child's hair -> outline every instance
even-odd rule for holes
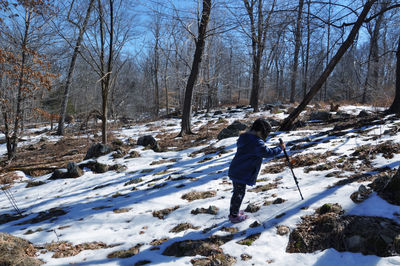
[[[253,124],[251,128],[251,130],[257,132],[261,132],[263,139],[266,139],[269,134],[270,133],[272,128],[269,122],[262,118],[258,118]]]

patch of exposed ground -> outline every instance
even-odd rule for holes
[[[396,256],[400,254],[400,239],[398,236],[400,233],[400,225],[388,218],[364,216],[344,215],[341,207],[336,204],[325,204],[315,212],[315,214],[302,217],[302,222],[294,229],[290,235],[286,251],[290,253],[311,253],[320,250],[324,250],[329,248],[333,248],[341,252],[347,251],[361,253],[365,255],[376,255],[381,257]]]

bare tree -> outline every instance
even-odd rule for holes
[[[303,10],[304,0],[299,0],[298,10],[296,24],[296,28],[294,33],[295,37],[295,47],[293,63],[292,71],[291,76],[291,85],[290,102],[294,104],[295,98],[296,86],[297,76],[298,62],[299,58],[299,54],[301,43],[301,32],[302,16]]]
[[[361,103],[366,103],[368,96],[368,89],[371,88],[375,89],[378,87],[379,69],[379,48],[378,43],[380,36],[380,32],[382,24],[384,17],[384,13],[381,13],[376,19],[373,29],[369,28],[370,39],[369,58],[368,56],[367,71]],[[383,1],[380,6],[380,10],[385,10],[388,5],[388,1]]]
[[[391,106],[388,111],[391,113],[395,113],[400,114],[400,37],[398,40],[398,45],[396,53],[396,80],[395,95],[394,100]]]
[[[198,76],[200,64],[201,64],[205,43],[207,26],[209,21],[211,10],[211,0],[203,0],[202,12],[201,19],[198,30],[198,35],[195,41],[195,50],[191,69],[189,77],[186,86],[183,106],[181,128],[181,133],[177,136],[182,136],[185,134],[192,134],[190,122],[192,103],[193,89]]]
[[[63,100],[61,106],[60,112],[60,116],[57,133],[59,135],[64,135],[64,127],[65,119],[67,112],[67,107],[73,75],[75,68],[76,62],[80,49],[84,34],[86,31],[90,16],[95,0],[90,0],[88,6],[84,20],[82,25],[69,19],[69,15],[68,14],[68,19],[70,23],[77,27],[79,31],[78,36],[71,59],[66,80],[65,83]],[[74,1],[72,1],[69,11],[70,14],[73,7]]]
[[[268,30],[270,25],[270,20],[274,10],[276,2],[276,0],[273,0],[270,11],[268,13],[266,18],[264,20],[264,7],[263,0],[243,0],[247,14],[249,18],[250,24],[250,30],[252,63],[252,86],[250,98],[250,104],[253,108],[254,112],[258,112],[259,106],[260,80],[260,76],[261,62],[265,48],[265,43],[267,35]]]
[[[7,89],[0,87],[0,108],[4,122],[4,128],[0,131],[5,135],[8,159],[11,160],[16,156],[19,137],[22,130],[20,128],[23,124],[24,103],[29,97],[31,100],[36,92],[42,89],[51,89],[52,81],[57,77],[49,71],[49,66],[45,59],[45,56],[40,54],[33,46],[32,39],[37,38],[34,33],[40,30],[40,25],[43,25],[42,15],[51,12],[51,5],[45,1],[32,2],[25,1],[11,6],[15,8],[9,17],[12,21],[1,26],[8,29],[7,25],[15,25],[6,34],[8,38],[11,42],[6,49],[0,48],[0,68],[3,72],[1,78],[5,77],[8,81]],[[14,14],[18,12],[19,9],[23,14],[21,19]],[[40,20],[40,24],[36,23]]]
[[[347,50],[352,44],[359,30],[367,16],[372,6],[377,0],[368,0],[364,5],[362,11],[358,17],[348,36],[331,60],[321,75],[311,88],[309,92],[303,100],[299,105],[283,122],[279,130],[290,130],[294,121],[304,109],[321,88],[324,83],[328,77]]]

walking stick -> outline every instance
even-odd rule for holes
[[[297,178],[294,173],[292,165],[290,161],[289,157],[285,148],[283,148],[284,153],[288,163],[288,165],[290,169],[292,174],[297,187],[300,194],[302,200],[304,200],[303,196],[301,192]],[[279,137],[280,144],[283,145],[283,140],[280,138]]]

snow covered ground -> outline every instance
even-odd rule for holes
[[[243,209],[251,202],[262,206],[258,212],[249,214],[250,218],[243,223],[232,225],[227,219],[232,186],[227,176],[229,164],[235,154],[237,137],[219,141],[215,140],[205,145],[180,151],[172,151],[157,153],[139,146],[134,148],[142,157],[113,159],[111,155],[100,157],[98,161],[108,164],[120,163],[127,166],[127,170],[120,173],[112,171],[97,175],[89,170],[82,176],[76,179],[48,180],[50,175],[34,178],[35,181],[45,181],[44,185],[26,188],[26,181],[33,179],[19,172],[22,178],[11,189],[20,208],[30,215],[19,220],[0,225],[0,230],[26,239],[38,245],[59,241],[67,241],[76,244],[97,241],[116,246],[111,248],[83,251],[74,257],[52,258],[54,252],[47,252],[37,257],[50,265],[133,265],[138,261],[149,260],[151,265],[190,265],[191,259],[202,257],[171,257],[161,255],[166,247],[177,241],[203,239],[212,235],[225,235],[229,233],[221,231],[221,227],[237,227],[238,231],[233,240],[221,246],[225,253],[235,257],[238,265],[365,265],[400,265],[400,257],[383,258],[347,252],[340,252],[330,249],[309,254],[290,254],[285,252],[289,237],[276,234],[276,225],[285,225],[292,229],[301,221],[300,216],[314,213],[315,209],[326,203],[339,203],[348,214],[388,217],[400,223],[400,218],[393,213],[400,213],[400,207],[389,204],[375,194],[361,204],[355,204],[349,197],[361,185],[357,182],[330,187],[341,179],[325,176],[338,169],[304,172],[304,167],[294,168],[305,200],[301,201],[289,169],[277,174],[260,174],[257,186],[277,182],[277,188],[258,193],[248,191],[242,205]],[[353,133],[341,136],[316,135],[333,127],[314,130],[300,130],[287,133],[279,132],[267,141],[270,146],[277,145],[279,137],[288,142],[308,136],[318,144],[297,154],[336,152],[326,160],[337,161],[342,155],[350,155],[358,147],[368,144],[375,145],[388,141],[400,143],[399,133],[392,136],[382,134],[400,119],[390,124],[372,126],[365,134]],[[223,116],[230,123],[238,119],[245,119],[246,113],[253,121],[256,116],[248,111],[237,113],[193,118],[194,130],[210,121],[216,121]],[[149,126],[141,125],[113,132],[123,140],[149,134],[158,135],[159,129],[149,133]],[[39,213],[56,207],[65,210],[67,214],[35,224],[17,225],[34,217]],[[386,159],[379,153],[371,163],[375,167],[387,166],[394,168],[400,166],[400,154],[394,154],[393,159]],[[114,251],[129,249],[141,243],[138,255],[123,259],[110,259],[106,256]],[[154,128],[167,128],[169,132],[179,132],[179,120],[169,119],[151,123]],[[201,192],[215,190],[215,197],[189,201],[182,199],[182,195],[191,192]],[[211,144],[215,147],[224,147],[224,153],[190,156],[194,151],[198,151]],[[217,215],[203,214],[194,215],[190,212],[197,208],[208,208],[211,204],[219,209]],[[5,195],[0,195],[0,214],[11,213],[12,209]],[[175,233],[169,231],[180,223],[189,223],[199,228]],[[237,244],[239,240],[256,233],[262,234],[251,246]],[[162,219],[153,216],[153,211],[169,208],[180,206]],[[354,114],[368,107],[349,106],[340,110]],[[169,238],[155,250],[150,242],[164,238]],[[286,201],[281,204],[262,205],[267,200],[273,201],[278,197]],[[246,261],[241,260],[240,254],[248,254],[252,258]],[[248,228],[255,221],[261,222],[262,226]],[[137,179],[139,183],[128,185],[124,184],[133,179]],[[265,167],[275,164],[275,161],[265,160]],[[38,141],[39,135],[23,144]],[[355,173],[345,172],[342,179]],[[1,144],[0,153],[4,153],[5,146]],[[206,234],[202,230],[213,226]],[[268,111],[261,114],[273,117]],[[282,118],[283,114],[279,113],[276,118]],[[281,218],[274,217],[285,212]],[[380,136],[372,141],[371,136]],[[31,229],[34,233],[26,234]],[[157,164],[161,159],[166,161]]]

